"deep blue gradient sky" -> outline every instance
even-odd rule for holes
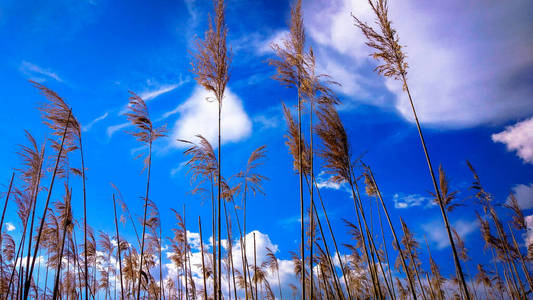
[[[210,204],[193,195],[183,153],[174,136],[187,112],[184,108],[166,116],[187,101],[205,101],[193,98],[196,84],[189,70],[195,36],[203,36],[211,6],[210,1],[71,1],[6,1],[0,2],[0,74],[2,90],[0,169],[0,183],[5,191],[12,170],[19,167],[17,145],[26,143],[23,130],[29,130],[40,143],[50,134],[41,121],[38,106],[44,99],[27,80],[40,81],[66,99],[80,123],[87,127],[83,134],[87,171],[88,221],[95,230],[114,231],[111,181],[120,189],[131,211],[141,216],[145,180],[141,160],[133,160],[142,149],[132,136],[125,133],[126,127],[113,131],[127,120],[122,113],[128,101],[128,90],[143,95],[158,91],[162,93],[146,102],[157,125],[167,124],[170,136],[155,143],[150,198],[157,203],[162,215],[163,235],[169,236],[176,221],[170,207],[181,211],[185,204],[190,231],[197,232],[197,215],[207,222],[210,217]],[[399,27],[400,41],[405,42],[411,69],[414,101],[420,104],[420,116],[435,169],[442,163],[460,200],[465,205],[450,213],[450,220],[459,227],[472,258],[465,268],[472,274],[477,263],[488,263],[476,220],[470,185],[473,179],[464,160],[469,160],[476,168],[486,189],[493,194],[496,202],[503,203],[516,185],[526,185],[525,213],[532,215],[533,199],[533,155],[522,157],[493,140],[492,136],[519,122],[527,122],[533,115],[533,68],[531,22],[523,15],[531,10],[531,4],[521,1],[504,8],[492,4],[475,14],[478,4],[452,4],[430,7],[423,1],[406,1],[406,4],[391,3],[392,17]],[[309,44],[315,48],[319,67],[344,86],[336,91],[341,99],[340,114],[349,136],[354,156],[364,154],[364,160],[372,167],[397,227],[401,215],[422,243],[426,234],[434,255],[446,274],[453,273],[450,250],[446,242],[438,208],[430,203],[431,184],[416,128],[396,86],[372,72],[375,66],[349,16],[350,12],[368,14],[364,1],[317,1],[304,1],[304,15]],[[248,204],[248,229],[263,232],[278,247],[280,258],[289,259],[289,252],[298,250],[299,222],[298,181],[283,137],[286,130],[280,103],[295,105],[295,93],[270,78],[276,71],[265,62],[274,56],[267,46],[287,29],[291,4],[285,1],[249,1],[229,0],[227,4],[228,39],[233,53],[229,87],[249,124],[249,131],[230,128],[236,138],[222,145],[222,171],[227,178],[243,168],[250,153],[260,145],[267,145],[267,161],[259,170],[270,179],[264,185],[265,194],[250,198]],[[342,218],[355,222],[352,200],[342,187],[338,190],[323,188],[322,192],[341,243],[351,242]],[[74,214],[81,220],[81,188],[79,177],[73,183]],[[531,151],[531,124],[514,137],[524,149]],[[15,205],[10,204],[6,220],[16,226],[14,234],[20,231]],[[124,237],[134,239],[133,231],[123,226]],[[61,197],[63,189],[58,183],[54,197]],[[214,114],[211,123],[202,125],[214,129],[216,119]],[[508,220],[509,212],[501,208],[502,216]],[[501,20],[501,28],[488,22]],[[408,203],[406,208],[397,208],[399,203]],[[424,253],[423,264],[429,266]]]

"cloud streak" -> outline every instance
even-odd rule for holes
[[[127,122],[119,124],[110,126],[109,126],[106,131],[107,137],[110,138],[118,131],[129,126],[131,124]]]
[[[432,198],[416,194],[402,195],[397,193],[393,195],[394,207],[397,209],[404,209],[414,207],[418,207],[422,206],[424,208],[430,207],[434,205]]]
[[[63,82],[63,80],[58,74],[51,70],[47,69],[26,61],[22,61],[20,66],[20,70],[24,75],[28,76],[33,80],[39,82],[44,82],[47,78],[52,79],[58,82]]]
[[[84,126],[82,126],[82,131],[85,132],[89,131],[95,124],[107,118],[109,114],[108,112],[107,112],[102,115],[94,119],[86,125]]]
[[[139,94],[139,95],[143,100],[148,101],[156,98],[164,94],[172,91],[181,85],[183,83],[178,83],[180,84],[174,84],[164,85],[160,86],[155,89],[146,91]]]

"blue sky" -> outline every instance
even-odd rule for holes
[[[142,161],[133,159],[143,148],[128,133],[124,113],[128,100],[128,91],[134,91],[144,98],[157,125],[167,124],[169,136],[156,142],[152,171],[151,198],[159,205],[165,235],[169,237],[176,222],[169,208],[181,209],[185,203],[191,232],[197,232],[196,217],[209,220],[211,206],[190,193],[191,187],[178,138],[191,138],[200,132],[214,142],[216,126],[216,105],[205,101],[205,92],[198,87],[189,71],[194,38],[203,35],[211,8],[210,2],[197,0],[173,1],[6,1],[0,3],[0,35],[3,39],[0,55],[0,74],[3,92],[0,133],[4,147],[0,150],[0,181],[6,188],[12,170],[20,165],[16,145],[26,143],[23,129],[29,130],[40,142],[47,138],[48,130],[42,125],[37,106],[45,99],[28,83],[29,79],[41,82],[61,95],[72,105],[74,113],[84,127],[83,134],[87,170],[88,221],[96,230],[114,231],[110,181],[118,186],[132,211],[141,215],[145,176],[141,173]],[[449,1],[445,4],[411,0],[390,2],[391,15],[408,55],[408,78],[435,167],[442,163],[464,206],[451,213],[450,218],[466,241],[472,257],[466,268],[472,273],[477,263],[486,263],[474,211],[481,209],[473,205],[469,188],[472,178],[464,160],[469,160],[476,168],[486,189],[502,204],[514,189],[527,216],[533,207],[533,21],[529,16],[533,4],[525,1],[510,3],[484,3]],[[453,272],[450,250],[440,227],[440,211],[430,203],[429,192],[432,188],[420,143],[405,96],[397,82],[383,79],[373,72],[375,65],[361,35],[353,25],[350,12],[369,22],[372,17],[365,1],[333,0],[304,0],[304,16],[308,42],[315,49],[319,69],[343,85],[336,90],[342,102],[339,109],[356,156],[365,153],[365,161],[371,165],[397,225],[401,214],[423,245],[424,234],[428,237],[432,251],[446,274]],[[279,257],[286,259],[298,246],[298,180],[283,138],[286,129],[281,111],[281,102],[295,105],[295,93],[271,79],[275,70],[265,62],[274,55],[268,46],[285,35],[291,6],[287,1],[251,1],[229,0],[227,4],[228,41],[232,49],[231,78],[224,108],[222,175],[229,177],[243,167],[250,153],[260,145],[267,145],[267,163],[259,170],[270,179],[264,186],[266,196],[260,195],[249,200],[248,228],[264,234],[265,244],[277,245]],[[343,188],[323,187],[322,191],[337,234],[343,243],[350,241],[342,217],[353,221],[353,203]],[[73,181],[75,215],[82,218],[80,181]],[[10,205],[6,220],[15,226],[14,233],[21,228],[15,217],[15,205]],[[134,233],[123,227],[125,237],[132,239]],[[328,177],[320,176],[326,186]],[[509,216],[509,212],[502,210],[502,216]]]

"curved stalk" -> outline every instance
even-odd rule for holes
[[[51,181],[48,190],[48,194],[43,213],[35,246],[32,260],[28,277],[28,279],[32,277],[34,266],[35,266],[36,256],[38,252],[43,229],[50,198],[52,192],[55,179],[57,172],[66,136],[72,114],[70,109],[67,120],[62,137],[61,144],[58,153]],[[28,300],[27,299],[29,295],[29,290],[31,281],[29,280],[26,280],[24,288],[24,300]]]
[[[412,110],[417,127],[420,139],[426,159],[428,167],[438,201],[439,206],[445,225],[448,237],[452,250],[453,257],[455,266],[461,283],[461,286],[465,294],[466,299],[470,300],[470,297],[460,262],[458,256],[454,240],[452,234],[451,229],[446,212],[443,201],[442,196],[439,189],[436,178],[430,159],[429,155],[423,135],[422,131],[415,108],[407,83],[406,79],[405,74],[402,74],[402,80],[409,99]]]
[[[380,202],[387,218],[387,220],[394,238],[395,243],[398,250],[405,273],[408,280],[410,290],[414,300],[418,299],[417,298],[416,293],[410,274],[409,270],[407,267],[403,253],[397,236],[393,225],[388,212],[380,191],[374,177],[372,170],[368,167],[366,167],[372,179],[372,183],[376,189],[377,194],[380,200]]]
[[[117,249],[119,261],[120,285],[121,283],[121,300],[125,300],[124,293],[123,279],[122,272],[122,265],[121,261],[122,261],[121,255],[120,242],[120,238],[119,234],[117,216],[116,211],[116,207],[115,196],[113,193],[113,201],[114,215],[115,223],[117,238]]]
[[[142,276],[143,270],[142,270],[144,251],[145,235],[146,223],[148,203],[149,188],[150,182],[151,163],[152,147],[152,143],[150,139],[149,145],[148,168],[147,181],[144,208],[143,229],[141,243],[141,247],[140,260],[139,271],[138,282],[137,295],[136,299],[138,300],[140,299],[140,295]]]
[[[199,229],[200,241],[201,249],[202,269],[202,275],[204,287],[203,289],[204,295],[204,300],[206,300],[208,299],[207,292],[206,273],[205,271],[204,254],[203,239],[202,234],[201,219],[199,215],[198,217]]]

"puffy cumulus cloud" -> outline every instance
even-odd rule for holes
[[[428,236],[429,240],[436,244],[437,249],[444,249],[450,245],[448,236],[446,231],[442,220],[438,219],[426,224],[422,224],[422,228]],[[479,226],[478,220],[458,220],[452,224],[455,229],[461,238],[466,242],[468,235],[475,231]],[[441,230],[435,230],[435,228],[443,229]]]
[[[278,246],[271,241],[268,235],[259,231],[252,231],[245,235],[246,245],[246,258],[250,267],[253,268],[254,256],[254,235],[255,233],[256,254],[257,266],[261,268],[261,264],[267,260],[267,248],[271,249],[275,254],[279,255]],[[289,286],[291,284],[298,286],[298,280],[294,274],[294,263],[290,260],[278,259],[279,271],[279,279],[283,293],[288,295],[291,290]],[[190,257],[190,262],[193,280],[195,285],[200,292],[203,288],[202,259],[202,255],[198,248],[193,245]],[[232,243],[232,257],[235,270],[242,274],[243,266],[240,238],[236,238]],[[180,275],[182,282],[184,282],[183,274],[182,270],[177,268],[172,262],[164,263],[166,272],[165,279],[166,284],[170,280],[175,280]],[[269,283],[272,290],[276,296],[279,296],[278,274],[268,269],[265,269],[266,278]],[[221,286],[223,287],[223,294],[228,297],[228,279],[226,275],[226,268],[223,273]],[[208,266],[212,265],[211,257],[209,253],[204,253],[204,264]],[[207,288],[208,294],[211,294],[213,289],[213,283],[211,279],[207,279]],[[199,244],[199,237],[197,233],[192,232],[188,232],[188,236],[193,237],[189,240],[194,240],[198,237]],[[229,244],[227,240],[223,240],[222,245],[227,252],[229,249]],[[237,292],[242,298],[244,295],[244,288],[238,288]],[[164,254],[168,259],[174,254],[168,251]],[[206,245],[210,244],[211,237],[207,243],[204,242],[204,250],[207,251]],[[233,285],[232,279],[230,284]],[[231,292],[233,294],[233,286]],[[252,268],[251,273],[253,277]]]
[[[512,188],[512,192],[514,195],[521,209],[528,209],[533,208],[533,183],[528,184],[530,185],[520,184],[516,185]],[[510,201],[509,196],[507,200],[508,202]]]
[[[9,232],[14,231],[16,228],[12,223],[8,222],[6,224],[6,230]]]
[[[416,194],[402,195],[397,193],[393,195],[394,207],[398,209],[403,209],[413,207],[423,206],[425,208],[434,205],[432,198]]]
[[[531,10],[533,4],[523,2],[505,3],[501,2],[464,4],[464,1],[455,0],[430,4],[414,0],[389,1],[390,15],[407,55],[409,85],[420,117],[423,122],[445,127],[467,127],[485,123],[499,122],[511,118],[525,116],[533,111],[530,101],[533,89],[528,80],[533,72],[533,20],[524,11]],[[316,45],[317,60],[331,76],[345,86],[339,90],[346,95],[378,105],[392,105],[405,119],[413,121],[409,101],[399,82],[386,79],[383,86],[395,95],[394,101],[383,101],[386,94],[367,78],[376,63],[369,56],[371,50],[366,46],[364,37],[354,25],[350,12],[370,24],[374,24],[374,17],[366,0],[335,0],[331,1],[311,1],[304,4],[306,30]],[[344,68],[334,68],[340,65]]]
[[[533,117],[525,120],[508,127],[504,131],[492,135],[492,139],[494,142],[498,142],[502,143],[506,145],[508,151],[516,151],[518,156],[526,163],[533,163]]]
[[[168,117],[173,114],[180,114],[170,134],[171,136],[172,145],[176,147],[186,147],[184,143],[175,141],[181,139],[196,141],[195,135],[202,134],[215,148],[218,134],[218,105],[213,94],[198,85],[193,91],[192,95],[182,104],[172,111],[163,116]],[[222,143],[237,142],[248,137],[251,133],[252,129],[252,123],[243,106],[241,99],[228,88],[225,93],[222,106]]]

